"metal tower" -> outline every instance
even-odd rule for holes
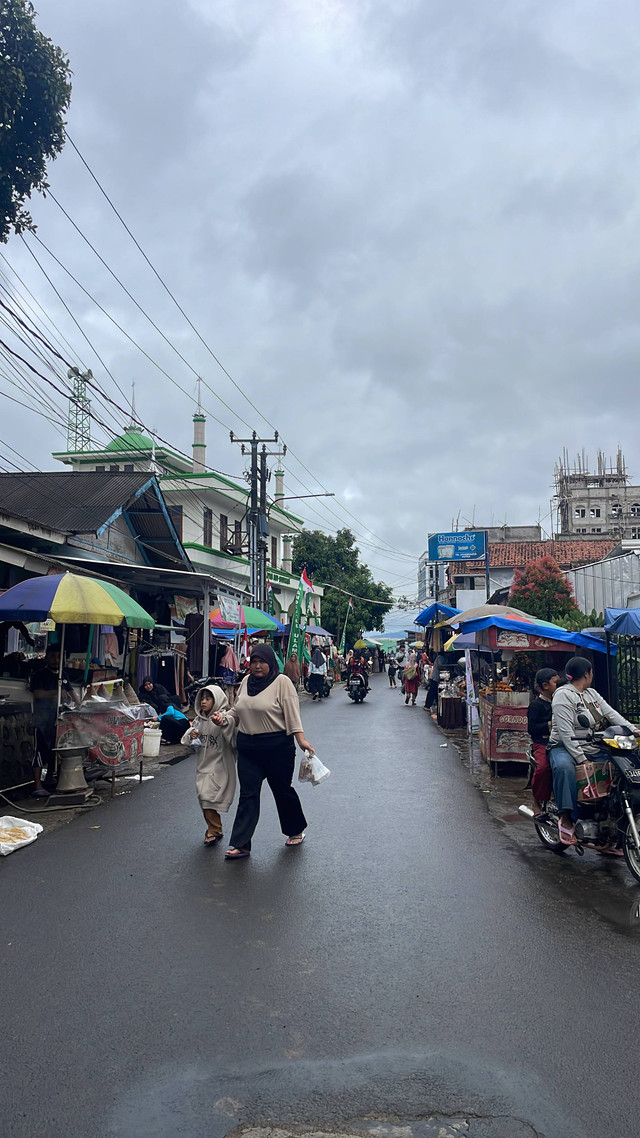
[[[69,399],[69,408],[67,432],[67,450],[74,453],[91,450],[90,432],[90,401],[87,395],[86,383],[94,378],[91,369],[82,374],[78,367],[71,367],[66,374],[73,384],[73,392]]]

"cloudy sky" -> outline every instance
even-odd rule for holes
[[[640,101],[640,7],[631,0],[281,0],[38,0],[39,26],[69,54],[75,78],[68,132],[163,278],[232,378],[289,445],[288,493],[334,489],[337,499],[304,511],[311,525],[352,524],[374,573],[404,592],[415,592],[415,561],[430,531],[450,527],[453,518],[480,524],[549,522],[554,463],[563,449],[614,452],[619,442],[640,482],[638,446]],[[204,376],[210,465],[237,474],[242,464],[227,431],[270,433],[267,424],[221,370],[168,298],[69,145],[50,170],[51,187],[59,202],[187,362],[180,360],[118,286],[51,199],[33,203],[39,237],[125,330],[188,394],[183,394],[111,324],[36,242],[26,239],[106,365],[127,393],[134,377],[140,418],[182,449],[189,449],[196,372]],[[19,239],[1,250],[108,393],[125,402]],[[53,468],[47,453],[62,447],[61,435],[42,418],[6,401],[4,438],[37,465]]]

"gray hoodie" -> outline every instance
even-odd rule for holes
[[[198,692],[195,702],[196,716],[180,741],[185,745],[195,743],[190,734],[194,728],[198,730],[198,740],[200,745],[197,749],[196,788],[201,808],[225,813],[229,810],[235,793],[237,752],[235,743],[236,727],[233,721],[223,727],[216,726],[211,717],[214,712],[226,712],[229,708],[227,696],[218,685],[207,685]],[[214,703],[210,714],[204,715],[201,711],[201,695],[206,691],[213,695]]]

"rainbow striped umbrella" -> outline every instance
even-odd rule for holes
[[[20,583],[7,590],[0,598],[0,621],[43,621],[51,618],[56,624],[101,624],[117,626],[125,621],[129,627],[152,629],[156,622],[144,609],[121,589],[111,583],[67,572],[63,574],[36,577]]]

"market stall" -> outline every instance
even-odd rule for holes
[[[68,792],[76,790],[83,794],[87,789],[82,770],[82,763],[89,751],[88,741],[80,737],[78,729],[71,735],[67,729],[61,698],[63,686],[72,690],[65,671],[67,662],[65,648],[67,627],[81,625],[113,629],[122,625],[132,628],[153,628],[154,620],[123,591],[110,583],[68,572],[29,579],[7,590],[0,598],[0,621],[51,622],[51,630],[58,639],[59,659],[57,684],[53,681],[51,695],[51,710],[47,712],[50,755],[55,756],[62,768],[67,763],[67,776],[73,764],[74,775],[67,780],[64,790]],[[87,719],[97,708],[102,715],[117,716],[126,705],[120,692],[103,689],[102,695],[93,692],[87,681],[90,671],[92,637],[90,635],[80,682],[81,696],[76,692],[73,699],[82,705],[82,697],[89,693]],[[142,719],[144,715],[129,713],[128,719]],[[89,733],[92,740],[96,734],[92,728]],[[119,744],[116,748],[119,757],[121,748]],[[137,741],[136,754],[141,750]],[[31,763],[35,753],[31,748]]]
[[[511,609],[506,616],[494,614],[486,615],[461,614],[448,620],[446,624],[460,628],[465,638],[474,637],[476,647],[490,651],[493,662],[498,653],[504,663],[509,663],[517,652],[538,653],[563,653],[565,657],[575,653],[576,648],[588,653],[606,653],[606,646],[595,636],[578,632],[570,632],[550,622],[541,621]],[[478,708],[479,712],[481,751],[484,759],[497,771],[499,763],[527,763],[530,740],[527,728],[527,710],[530,699],[530,689],[518,690],[508,677],[498,680],[494,663],[491,681],[479,690]]]

